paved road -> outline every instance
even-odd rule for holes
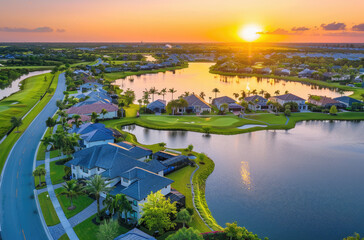
[[[65,91],[65,78],[64,73],[60,75],[55,94],[43,110],[30,125],[17,142],[9,156],[8,161],[4,173],[0,191],[0,220],[3,240],[30,240],[34,239],[38,240],[47,239],[47,236],[44,230],[39,217],[34,197],[34,183],[32,175],[32,171],[34,156],[38,144],[46,128],[45,121],[48,117],[54,114],[57,110],[56,101],[63,98],[63,91]]]

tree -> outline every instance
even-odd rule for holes
[[[176,225],[171,219],[177,212],[175,202],[171,203],[169,200],[164,197],[160,191],[154,193],[152,192],[147,198],[145,203],[141,205],[142,207],[142,216],[139,222],[141,223],[145,223],[147,228],[150,230],[156,231],[158,230],[160,234],[163,234],[165,230],[168,230],[172,228]]]
[[[259,92],[260,95],[264,96],[265,92],[264,88],[263,90],[262,88]]]
[[[74,122],[77,128],[79,127],[82,122],[80,120],[81,116],[77,114],[75,114],[75,116],[74,114],[72,118],[74,119]]]
[[[201,234],[197,230],[193,228],[188,228],[187,230],[184,226],[184,228],[179,229],[176,233],[171,235],[166,238],[166,240],[202,240],[204,239]]]
[[[271,94],[267,92],[264,93],[264,98],[269,99],[271,96]]]
[[[75,209],[75,206],[73,206],[73,199],[76,199],[78,196],[83,194],[83,188],[75,179],[65,182],[67,183],[62,184],[64,191],[63,191],[58,195],[65,195],[70,201],[70,206],[66,209],[71,210]]]
[[[245,99],[247,97],[247,93],[243,90],[241,92],[241,99]]]
[[[364,240],[364,238],[360,238],[360,235],[357,233],[355,233],[354,236],[350,236],[346,238],[342,239],[345,240]]]
[[[204,153],[199,153],[197,157],[197,158],[199,161],[200,162],[204,162],[207,157],[208,156]]]
[[[56,102],[56,106],[61,110],[65,109],[65,105],[64,104],[61,100],[57,100]]]
[[[37,177],[39,177],[39,181],[38,186],[42,185],[41,184],[41,177],[44,175],[46,175],[46,169],[40,166],[39,166],[33,171],[32,175],[35,177],[39,176]]]
[[[222,114],[224,114],[228,111],[229,107],[227,103],[224,103],[220,105],[220,109],[218,110],[220,110]]]
[[[151,87],[149,91],[149,92],[152,96],[152,101],[154,101],[154,93],[155,95],[158,91],[155,87]]]
[[[102,201],[104,202],[102,202],[106,209],[110,212],[111,216],[113,216],[117,208],[115,198],[112,194],[111,196],[109,193],[105,196],[107,197]]]
[[[168,92],[172,94],[172,101],[173,99],[173,94],[177,92],[178,91],[173,88],[169,89]]]
[[[226,223],[226,229],[225,227],[224,231],[229,238],[230,236],[230,240],[235,239],[241,239],[242,235],[242,228],[237,225],[237,222],[232,222],[234,223]]]
[[[203,99],[204,99],[206,95],[204,92],[202,92],[198,95]]]
[[[91,115],[91,121],[95,123],[97,118],[98,118],[99,115],[95,112],[92,112]]]
[[[164,101],[165,97],[166,93],[167,93],[167,90],[168,89],[164,88],[159,92],[159,95],[162,95]]]
[[[277,89],[274,93],[275,95],[279,95],[280,93],[279,89],[278,91]]]
[[[234,98],[237,99],[239,98],[239,93],[233,93]]]
[[[127,222],[127,214],[133,210],[131,205],[129,201],[126,197],[126,195],[122,194],[117,194],[115,197],[116,204],[117,210],[120,213],[124,213],[125,222]]]
[[[190,152],[192,152],[194,147],[191,143],[189,146],[188,144],[187,150]]]
[[[96,198],[97,204],[97,211],[99,215],[100,213],[100,194],[104,192],[105,193],[111,192],[112,188],[107,186],[109,183],[105,180],[106,179],[100,176],[102,175],[94,175],[91,179],[86,181],[86,184],[85,189],[89,194],[94,196]]]
[[[53,128],[57,123],[58,122],[54,119],[50,117],[46,120],[46,126],[50,128],[51,129],[51,133],[53,133]]]
[[[184,209],[181,210],[181,211],[177,213],[176,220],[177,222],[181,222],[183,225],[184,228],[185,226],[185,224],[190,222],[192,218],[193,217],[189,214],[188,210]]]
[[[103,115],[103,119],[104,121],[105,114],[109,113],[108,112],[107,110],[103,108],[101,111],[102,117]]]
[[[161,143],[158,143],[159,147],[163,148],[164,149],[167,144],[163,142],[159,142]]]
[[[338,111],[336,106],[334,105],[332,105],[329,111],[330,115],[336,115]]]
[[[135,98],[135,92],[132,90],[128,88],[125,92],[123,96],[124,101],[125,101],[126,106],[128,106],[134,102]]]
[[[212,91],[214,94],[215,92],[215,99],[217,97],[217,93],[221,92],[220,91],[218,88],[214,88]]]
[[[16,126],[17,130],[16,132],[19,133],[19,128],[23,123],[21,118],[20,117],[18,118],[14,116],[13,116],[10,121],[12,126],[13,127],[15,128]]]
[[[96,236],[98,240],[111,240],[115,239],[118,235],[118,231],[119,225],[117,221],[113,220],[108,221],[107,223],[106,219],[103,224],[100,225]]]

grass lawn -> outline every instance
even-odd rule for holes
[[[285,124],[287,120],[287,118],[282,114],[278,115],[278,116],[274,114],[267,114],[263,113],[263,114],[250,115],[246,115],[246,118],[249,119],[265,122],[271,124]]]
[[[58,165],[56,164],[59,163],[63,161],[64,160],[60,160],[56,161],[50,162],[50,174],[51,180],[53,185],[57,184],[62,183],[65,181],[63,178],[65,176],[64,167],[66,167],[62,164]]]
[[[93,218],[95,218],[96,214],[79,224],[74,227],[74,230],[80,240],[97,240],[97,234],[99,226],[95,225],[92,221]],[[120,235],[129,231],[130,230],[122,226],[120,226],[118,230],[118,235]]]
[[[94,200],[86,195],[82,195],[78,197],[73,199],[73,205],[77,207],[73,210],[69,210],[67,209],[70,205],[70,200],[64,195],[60,195],[60,193],[64,191],[63,187],[60,188],[56,189],[55,188],[55,192],[62,208],[67,218],[70,218],[74,216],[83,210],[87,207],[92,203],[94,202]]]
[[[46,146],[45,146],[41,143],[37,152],[37,155],[36,160],[45,160],[45,158]],[[45,137],[50,135],[51,133],[51,132],[50,128],[47,128],[47,130],[44,136]]]
[[[14,116],[17,117],[21,117],[33,107],[45,92],[49,85],[53,77],[52,73],[47,73],[36,76],[30,77],[21,82],[24,84],[22,86],[22,90],[21,90],[6,98],[0,101],[0,109],[2,109],[0,112],[0,123],[1,121],[0,130],[0,138],[4,136],[5,134],[11,127],[10,119]],[[47,76],[47,81],[44,81],[44,76]]]
[[[195,208],[193,207],[192,198],[192,194],[190,186],[190,177],[192,173],[196,168],[196,167],[187,166],[174,172],[166,176],[166,177],[171,179],[175,181],[171,186],[181,193],[186,197],[186,208]],[[201,232],[207,232],[211,230],[205,225],[205,224],[199,216],[196,210],[194,210],[194,212],[191,223],[189,223],[189,227],[193,227]]]
[[[65,234],[61,236],[58,240],[69,240],[69,238],[67,234]]]
[[[137,112],[139,109],[139,105],[133,104],[132,104],[128,107],[126,107],[124,108],[126,117],[136,117],[137,113]]]
[[[48,193],[48,192],[44,192],[38,195],[39,202],[43,215],[44,218],[47,225],[48,226],[52,226],[57,224],[60,223],[59,219],[54,208],[52,203],[49,197],[47,197]]]
[[[7,157],[12,147],[21,135],[21,134],[29,125],[49,101],[52,97],[52,93],[46,95],[34,108],[23,120],[23,124],[19,129],[20,133],[18,133],[12,132],[0,145],[0,169],[1,171],[3,167]],[[56,75],[53,82],[52,83],[51,88],[56,89],[58,81],[58,74],[56,74]],[[2,116],[1,116],[0,115],[0,122],[3,123],[10,121],[8,120],[4,122],[1,120]],[[12,98],[18,94],[14,94],[8,98]],[[0,101],[0,107],[3,103],[3,101]],[[47,88],[46,87],[45,85],[43,91]],[[32,95],[29,92],[28,96]],[[11,100],[16,102],[16,99]],[[19,94],[23,92],[24,91],[20,91]],[[5,101],[8,101],[6,97]],[[40,85],[42,85],[41,82]],[[13,104],[16,105],[18,104]]]
[[[37,175],[35,178],[34,176],[34,181],[36,189],[41,189],[46,187],[46,183],[45,185],[38,188],[37,185],[38,187],[39,182],[39,178]],[[45,184],[45,176],[41,176],[41,180],[42,184],[44,182]],[[39,165],[38,167],[45,168],[45,164],[41,164],[43,165]]]
[[[59,149],[55,150],[50,151],[50,157],[51,159],[54,158],[61,156],[61,153]]]
[[[54,68],[54,66],[2,66],[4,67],[0,67],[0,70],[5,69],[21,69],[38,70],[50,70]]]

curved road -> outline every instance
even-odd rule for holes
[[[16,143],[9,155],[6,166],[3,170],[3,178],[1,183],[0,196],[0,213],[1,235],[4,240],[48,239],[40,219],[37,209],[33,193],[34,185],[32,174],[34,156],[39,142],[46,129],[45,121],[48,117],[53,115],[57,111],[56,102],[58,100],[63,99],[63,93],[66,89],[64,72],[59,75],[58,84],[54,95],[49,102],[28,127]]]

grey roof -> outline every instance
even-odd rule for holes
[[[156,100],[148,104],[147,107],[148,109],[153,110],[156,108],[165,109],[166,105],[166,101],[164,100],[159,99],[157,100]]]
[[[268,102],[268,100],[258,95],[252,95],[254,96],[249,96],[244,99],[245,101],[249,102],[253,102],[257,100],[258,98],[258,102]]]
[[[114,139],[113,134],[113,132],[109,129],[105,128],[105,125],[100,123],[94,123],[96,124],[88,123],[84,123],[86,124],[82,124],[78,129],[74,124],[74,127],[70,132],[74,133],[79,134],[81,138],[88,142],[92,142],[105,140],[109,140]]]
[[[102,88],[103,86],[102,84],[95,82],[88,82],[90,83],[85,83],[80,86],[81,89],[84,88],[90,89],[95,88]]]
[[[277,96],[272,97],[275,98],[285,101],[301,101],[306,100],[295,95],[288,93],[290,94],[288,94]]]
[[[115,238],[114,240],[156,240],[155,238],[147,234],[136,228],[135,228],[131,230],[130,231]]]
[[[236,101],[230,97],[226,96],[221,97],[215,98],[211,101],[216,105],[220,105],[225,103],[229,104],[230,103],[235,103]]]
[[[119,192],[139,201],[145,198],[152,192],[156,192],[169,185],[173,183],[174,181],[170,179],[161,176],[157,174],[138,167],[136,167],[122,173],[120,176],[133,182],[127,187],[126,187]],[[111,192],[112,195],[116,192]]]
[[[188,104],[190,108],[192,105],[193,107],[196,106],[200,106],[204,108],[210,108],[210,105],[206,102],[200,97],[194,94],[191,95],[183,98],[187,101]]]
[[[228,103],[229,110],[231,108],[235,108],[236,109],[237,108],[242,109],[244,108],[240,105],[236,103],[230,103],[229,105]]]
[[[342,96],[340,97],[334,98],[334,100],[347,104],[350,106],[353,104],[351,103],[360,103],[362,102],[358,100],[347,96]]]
[[[178,163],[184,162],[189,160],[187,156],[183,155],[181,155],[173,157],[161,162],[164,165],[168,167]]]
[[[157,173],[165,169],[166,167],[156,160],[152,160],[148,162],[144,162],[139,160],[136,160],[142,157],[146,157],[152,154],[153,151],[142,148],[135,146],[128,148],[122,147],[129,144],[121,143],[113,144],[110,143],[87,148],[74,153],[73,156],[74,157],[71,161],[67,162],[66,166],[72,166],[70,165],[81,166],[90,169],[97,167],[107,170],[101,174],[107,178],[112,179],[119,176],[124,172],[130,170],[131,168],[138,167],[145,169],[152,172]]]

